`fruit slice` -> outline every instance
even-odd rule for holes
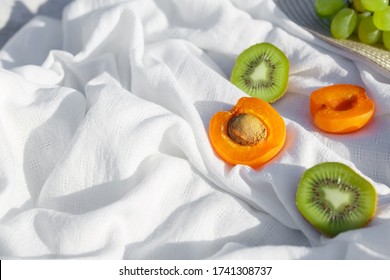
[[[374,114],[375,108],[375,104],[367,95],[364,89],[356,85],[348,84],[339,84],[325,87],[315,90],[310,97],[310,112],[315,125],[324,131],[332,133],[347,133],[355,131],[363,127],[370,121]]]
[[[267,102],[273,102],[280,98],[286,91],[289,73],[289,60],[283,52],[275,46],[269,43],[261,43],[252,46],[242,52],[237,58],[231,74],[231,82],[239,88],[251,96],[259,98]]]
[[[280,151],[284,144],[286,135],[286,129],[284,121],[277,111],[270,105],[266,102],[258,98],[248,97],[244,97],[239,99],[236,105],[230,111],[217,113],[210,119],[209,134],[211,144],[216,153],[226,162],[233,165],[240,164],[247,165],[255,168],[260,166],[271,159]]]
[[[373,186],[366,180],[349,167],[343,164],[335,162],[325,162],[317,165],[307,170],[302,176],[298,186],[296,197],[296,204],[298,209],[305,219],[313,225],[318,230],[327,236],[332,237],[344,231],[360,228],[366,226],[375,214],[377,202],[377,195]]]

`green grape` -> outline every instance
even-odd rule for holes
[[[366,9],[364,9],[366,8],[362,5],[361,0],[353,0],[353,7],[356,11],[360,12],[364,12],[368,10]]]
[[[389,0],[361,0],[361,3],[364,8],[370,11],[379,11],[385,9],[389,4]]]
[[[358,29],[358,37],[361,42],[366,44],[370,44],[371,45],[377,43],[381,35],[381,31],[374,25],[373,20],[373,16],[370,15],[370,16],[363,18],[360,23]]]
[[[333,18],[331,22],[330,30],[333,37],[337,39],[345,39],[349,37],[353,32],[357,23],[357,14],[355,10],[348,8],[344,8],[338,12]]]
[[[368,16],[372,16],[371,12],[365,11],[367,12],[357,13],[357,23],[355,27],[354,33],[358,34],[358,28],[362,19],[368,17]]]
[[[346,39],[351,37],[354,40],[358,40],[364,44],[373,45],[377,46],[382,45],[390,51],[390,0],[315,0],[315,10],[318,16],[325,19],[328,22],[330,22],[330,32],[332,36],[337,39]]]
[[[384,31],[382,34],[382,40],[384,45],[386,49],[390,50],[390,31]]]
[[[377,28],[383,31],[390,31],[390,6],[389,6],[384,10],[374,12],[373,17],[373,21]]]
[[[335,14],[344,7],[345,7],[346,3],[342,0],[316,0],[315,6],[315,10],[317,14],[321,17],[325,17],[324,18],[333,16]]]

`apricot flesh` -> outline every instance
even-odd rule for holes
[[[335,85],[323,87],[312,92],[310,96],[310,112],[314,123],[317,127],[326,132],[339,134],[352,132],[360,129],[366,125],[373,117],[375,109],[375,103],[367,96],[365,89],[359,86],[350,84],[338,84]]]
[[[283,119],[275,109],[268,103],[256,97],[243,97],[238,100],[237,104],[228,111],[218,112],[211,118],[209,128],[209,136],[211,145],[218,156],[226,162],[232,165],[242,164],[256,168],[261,166],[277,155],[284,145],[286,136],[286,127]],[[241,143],[229,135],[229,122],[241,114],[252,115],[250,118],[255,117],[258,121],[253,119],[249,122],[255,122],[255,141],[245,140]],[[265,132],[261,125],[265,126]],[[257,123],[259,121],[262,125]]]

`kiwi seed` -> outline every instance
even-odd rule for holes
[[[228,123],[228,134],[231,139],[238,144],[248,146],[252,146],[264,141],[267,135],[267,130],[265,126],[260,119],[252,114],[246,113],[243,113],[236,115],[231,118]]]
[[[280,98],[285,93],[287,86],[289,71],[289,62],[285,54],[278,48],[272,44],[268,43],[259,43],[245,50],[238,56],[232,71],[231,78],[231,82],[248,94],[254,97],[257,97],[269,103],[273,102]]]
[[[366,180],[349,167],[343,164],[335,162],[325,162],[317,165],[307,170],[302,176],[297,189],[296,202],[298,209],[304,217],[308,221],[321,232],[330,237],[335,236],[340,233],[349,230],[360,228],[368,224],[370,220],[374,217],[376,209],[377,195],[373,186]]]

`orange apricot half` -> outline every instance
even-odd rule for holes
[[[284,144],[286,136],[286,129],[284,121],[277,111],[268,103],[256,97],[242,97],[230,111],[218,112],[210,119],[209,134],[211,144],[216,153],[226,162],[232,165],[242,164],[257,168],[271,159],[281,150]]]
[[[338,84],[334,85],[328,86],[313,91],[310,97],[310,112],[315,125],[322,130],[326,132],[339,134],[352,132],[358,130],[364,126],[370,121],[374,114],[375,108],[375,104],[367,95],[365,89],[359,86],[350,84]]]

